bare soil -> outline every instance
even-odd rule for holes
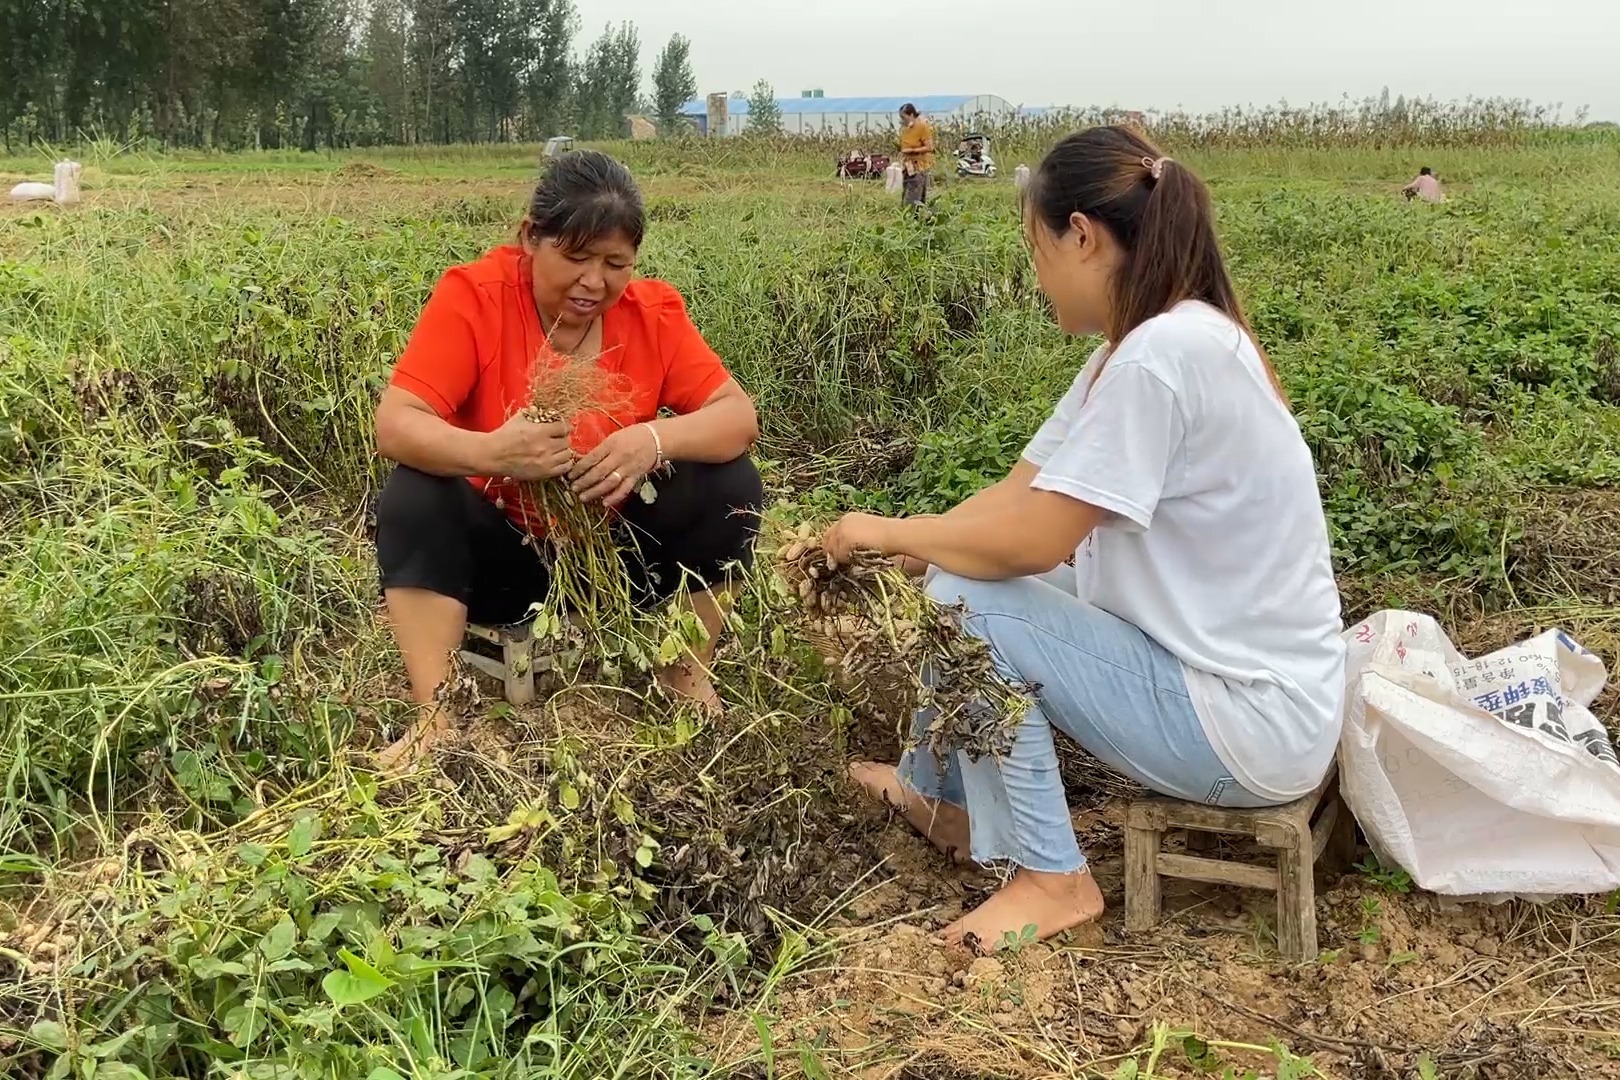
[[[767,1005],[777,1075],[802,1075],[798,1050],[809,1047],[832,1075],[867,1077],[1044,1077],[1113,1074],[1125,1058],[1143,1053],[1156,1023],[1200,1035],[1222,1067],[1279,1076],[1277,1055],[1217,1044],[1283,1045],[1329,1078],[1419,1077],[1425,1058],[1439,1077],[1620,1076],[1620,920],[1598,899],[1543,906],[1458,904],[1430,895],[1396,892],[1355,871],[1318,884],[1321,959],[1301,966],[1281,962],[1275,953],[1274,915],[1264,894],[1190,883],[1166,883],[1166,922],[1148,933],[1124,932],[1120,829],[1125,801],[1114,797],[1074,820],[1111,908],[1102,921],[1057,941],[984,958],[934,943],[930,933],[988,895],[997,882],[982,871],[955,869],[897,820],[880,837],[882,872],[835,920],[820,960],[787,981]],[[706,1036],[723,1061],[757,1055],[761,1041],[752,1014],[716,1017]],[[1206,1076],[1212,1063],[1195,1064],[1177,1037],[1156,1063],[1154,1076]]]

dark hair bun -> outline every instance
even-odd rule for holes
[[[625,165],[597,150],[571,151],[552,159],[535,188],[529,207],[532,237],[551,240],[566,250],[578,250],[614,234],[623,234],[638,249],[645,237],[645,212],[641,192]]]

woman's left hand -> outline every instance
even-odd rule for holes
[[[624,500],[658,464],[657,444],[652,434],[641,423],[612,433],[593,450],[575,463],[568,476],[573,492],[584,502],[602,501],[606,506],[615,506]]]
[[[862,550],[873,551],[883,555],[896,554],[887,549],[892,523],[891,519],[875,515],[851,512],[844,515],[822,537],[823,549],[838,563],[843,564],[849,562],[854,552]]]

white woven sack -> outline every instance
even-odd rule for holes
[[[1346,716],[1340,747],[1341,784],[1346,799],[1380,859],[1403,867],[1420,887],[1442,894],[1500,897],[1602,892],[1620,887],[1620,766],[1607,733],[1588,709],[1607,678],[1602,661],[1558,630],[1475,660],[1461,656],[1433,618],[1408,612],[1384,610],[1348,631]]]

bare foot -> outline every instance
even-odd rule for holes
[[[1011,934],[1014,939],[1021,939],[1027,928],[1034,926],[1035,940],[1044,940],[1100,917],[1106,907],[1101,892],[1088,869],[1066,874],[1036,872],[1021,868],[1007,885],[982,905],[945,928],[941,935],[948,944],[962,944],[982,953],[994,952]]]
[[[658,682],[669,692],[697,703],[705,712],[720,713],[723,709],[721,699],[706,671],[699,665],[689,662],[678,662],[657,671]]]
[[[898,811],[912,827],[957,864],[971,863],[971,837],[969,815],[961,808],[941,800],[928,798],[912,790],[900,780],[896,766],[872,762],[856,762],[849,767],[849,776],[875,799]]]
[[[452,729],[451,719],[443,710],[435,709],[411,726],[402,738],[377,753],[375,759],[378,769],[387,776],[399,776],[409,773],[418,765],[436,742]]]

